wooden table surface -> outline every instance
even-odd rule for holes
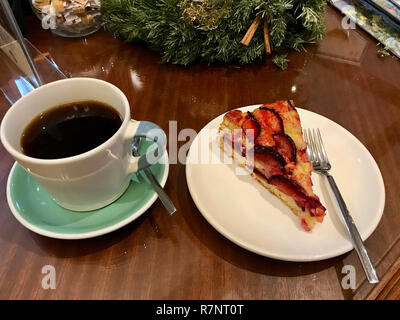
[[[13,162],[11,156],[0,145],[0,299],[354,299],[375,298],[398,272],[400,251],[400,209],[399,200],[400,178],[400,62],[392,57],[378,58],[375,40],[361,30],[343,30],[340,24],[342,15],[329,6],[326,15],[327,32],[323,41],[305,52],[289,54],[290,65],[287,71],[278,71],[268,57],[250,66],[197,64],[189,67],[161,64],[158,54],[149,50],[144,44],[130,44],[112,36],[108,31],[102,30],[89,37],[76,39],[61,38],[41,29],[39,21],[32,17],[28,18],[29,33],[27,37],[41,52],[49,52],[62,71],[70,77],[86,76],[106,80],[118,86],[128,97],[134,118],[156,122],[168,133],[170,120],[177,120],[178,129],[191,128],[197,132],[213,118],[232,108],[284,99],[293,99],[297,105],[327,117],[349,130],[367,147],[380,167],[386,187],[386,204],[381,222],[365,244],[383,282],[375,287],[367,283],[355,251],[322,262],[300,263],[278,261],[253,254],[235,245],[218,233],[202,216],[191,199],[185,179],[185,164],[172,164],[165,189],[177,207],[177,212],[169,218],[159,200],[137,220],[114,232],[97,238],[73,241],[53,239],[38,235],[26,229],[13,217],[6,200],[6,181]],[[341,286],[343,265],[353,265],[356,270],[356,290],[344,290]],[[56,272],[56,290],[44,290],[41,285],[43,265],[54,265]],[[1,96],[0,101],[0,119],[4,115],[10,104]]]

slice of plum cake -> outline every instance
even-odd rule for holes
[[[251,111],[245,112],[238,110],[233,110],[226,113],[219,128],[221,147],[234,158],[238,160],[240,165],[248,168],[252,176],[273,194],[283,201],[301,220],[302,227],[307,231],[311,230],[316,222],[322,222],[326,211],[319,199],[313,192],[312,187],[311,174],[313,169],[306,153],[307,145],[303,138],[299,115],[292,101],[278,101],[271,104],[265,104]]]

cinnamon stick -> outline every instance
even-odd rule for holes
[[[242,38],[241,43],[242,44],[246,46],[248,46],[252,38],[253,38],[254,34],[258,27],[261,19],[261,17],[259,14],[253,21],[251,25],[247,31],[244,37]]]
[[[271,53],[271,49],[269,39],[268,22],[265,16],[264,21],[264,41],[265,45],[266,53],[269,54]]]

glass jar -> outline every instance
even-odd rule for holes
[[[95,32],[100,29],[102,24],[101,13],[101,0],[30,0],[32,8],[37,17],[42,21],[42,27],[45,29],[51,29],[52,32],[58,35],[66,37],[79,37],[86,36]]]

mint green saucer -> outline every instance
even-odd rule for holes
[[[10,172],[7,185],[7,198],[10,209],[17,220],[23,225],[34,232],[49,237],[63,239],[81,239],[94,237],[108,233],[118,229],[136,219],[146,211],[157,200],[157,195],[142,171],[132,175],[131,182],[128,188],[122,196],[111,204],[103,208],[87,212],[70,211],[58,205],[52,198],[19,164],[15,163]],[[167,152],[158,163],[150,167],[153,173],[163,187],[168,177],[169,166]],[[140,153],[145,152],[151,143],[144,140],[140,148]]]

